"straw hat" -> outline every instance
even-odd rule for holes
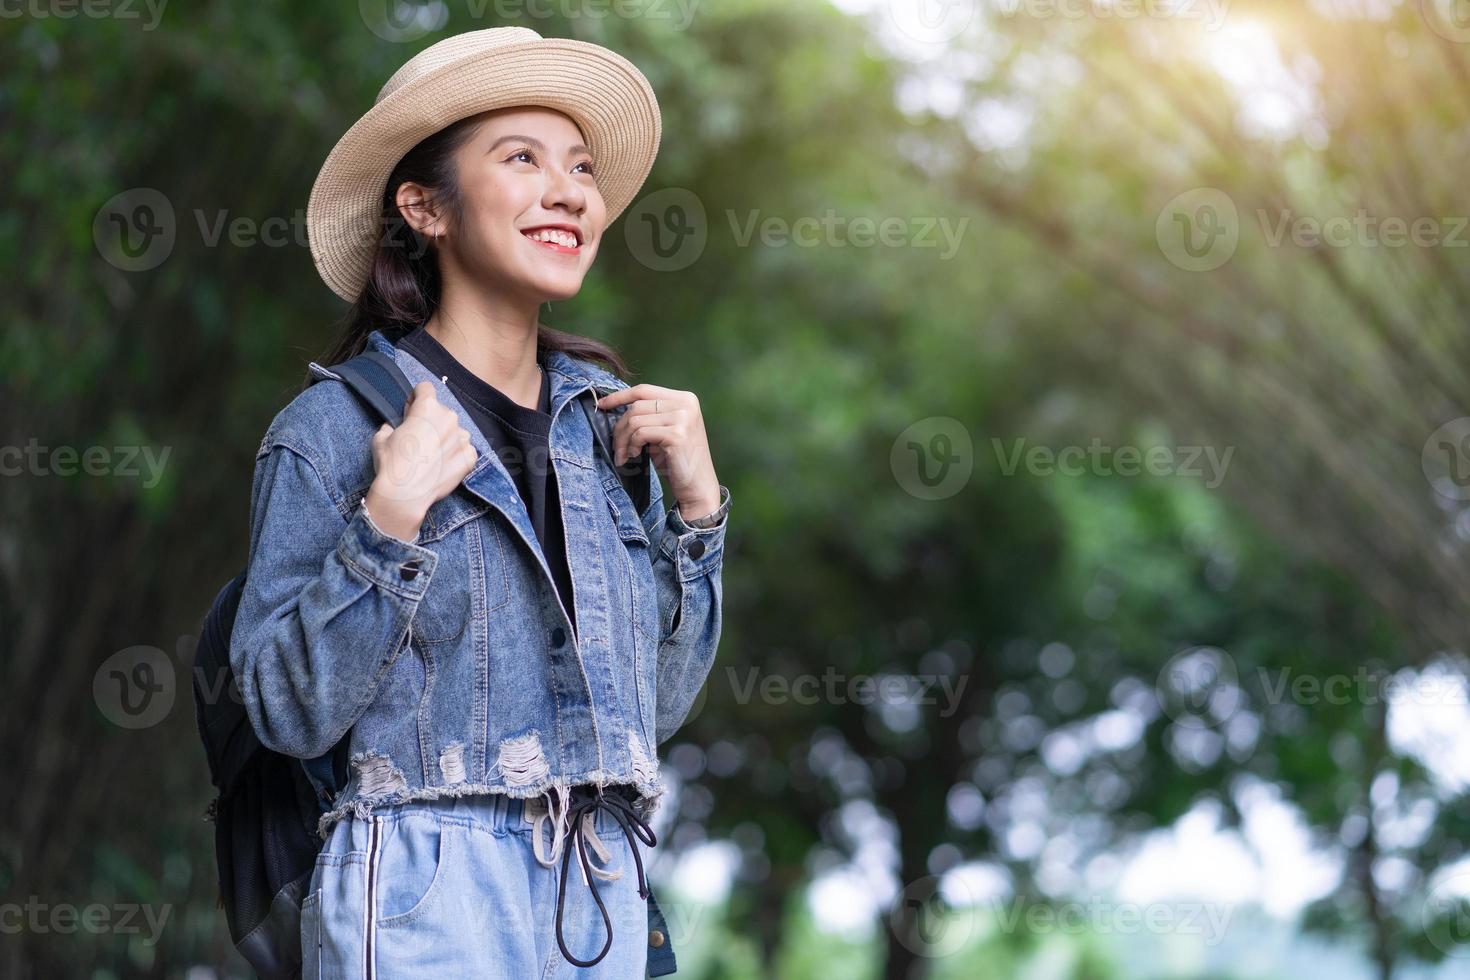
[[[416,143],[458,120],[490,109],[539,104],[564,113],[577,123],[598,164],[597,186],[606,204],[609,224],[627,208],[649,174],[660,142],[662,117],[653,91],[645,76],[627,59],[599,45],[569,39],[545,38],[525,27],[501,27],[461,33],[434,44],[405,63],[380,90],[375,103],[339,140],[316,177],[307,209],[307,232],[314,263],[327,286],[349,302],[356,300],[368,276],[381,233],[381,200],[390,171]]]

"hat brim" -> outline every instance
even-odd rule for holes
[[[522,105],[541,105],[563,112],[578,123],[597,163],[597,183],[611,224],[631,203],[652,169],[661,137],[661,117],[654,92],[643,74],[629,61],[604,47],[571,39],[545,38],[496,46],[452,62],[403,85],[369,110],[338,140],[314,182],[307,209],[307,234],[314,262],[323,280],[336,294],[353,303],[365,284],[379,242],[383,191],[393,168],[417,143],[454,122],[484,111]]]

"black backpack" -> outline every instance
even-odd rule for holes
[[[322,845],[316,825],[347,778],[350,731],[327,755],[306,761],[264,749],[253,731],[230,666],[230,641],[246,574],[242,571],[220,590],[204,620],[196,652],[193,685],[197,720],[216,794],[205,815],[214,822],[221,906],[225,911],[232,943],[264,980],[293,980],[301,975],[300,905]],[[329,369],[387,423],[397,427],[412,387],[390,355],[370,350]],[[614,466],[610,430],[621,410],[599,411],[592,402],[600,395],[594,389],[576,400],[592,426],[597,450],[617,473],[640,515],[646,510],[651,498],[648,450],[619,467]]]

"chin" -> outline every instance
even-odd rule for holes
[[[543,297],[543,301],[555,302],[572,298],[580,292],[585,278],[584,272],[569,270],[559,275],[528,276],[524,281],[527,292]]]

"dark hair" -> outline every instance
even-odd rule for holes
[[[440,272],[432,240],[421,235],[405,221],[395,201],[399,185],[409,180],[429,188],[452,226],[460,226],[465,211],[454,161],[455,152],[473,135],[486,115],[482,113],[459,120],[419,142],[398,163],[388,177],[382,200],[380,241],[366,282],[343,321],[343,329],[323,364],[336,364],[364,351],[369,333],[379,328],[393,342],[427,322],[438,307],[441,294]],[[575,357],[600,361],[619,376],[630,374],[625,363],[613,347],[596,340],[542,326],[538,328],[537,351],[557,350]]]

